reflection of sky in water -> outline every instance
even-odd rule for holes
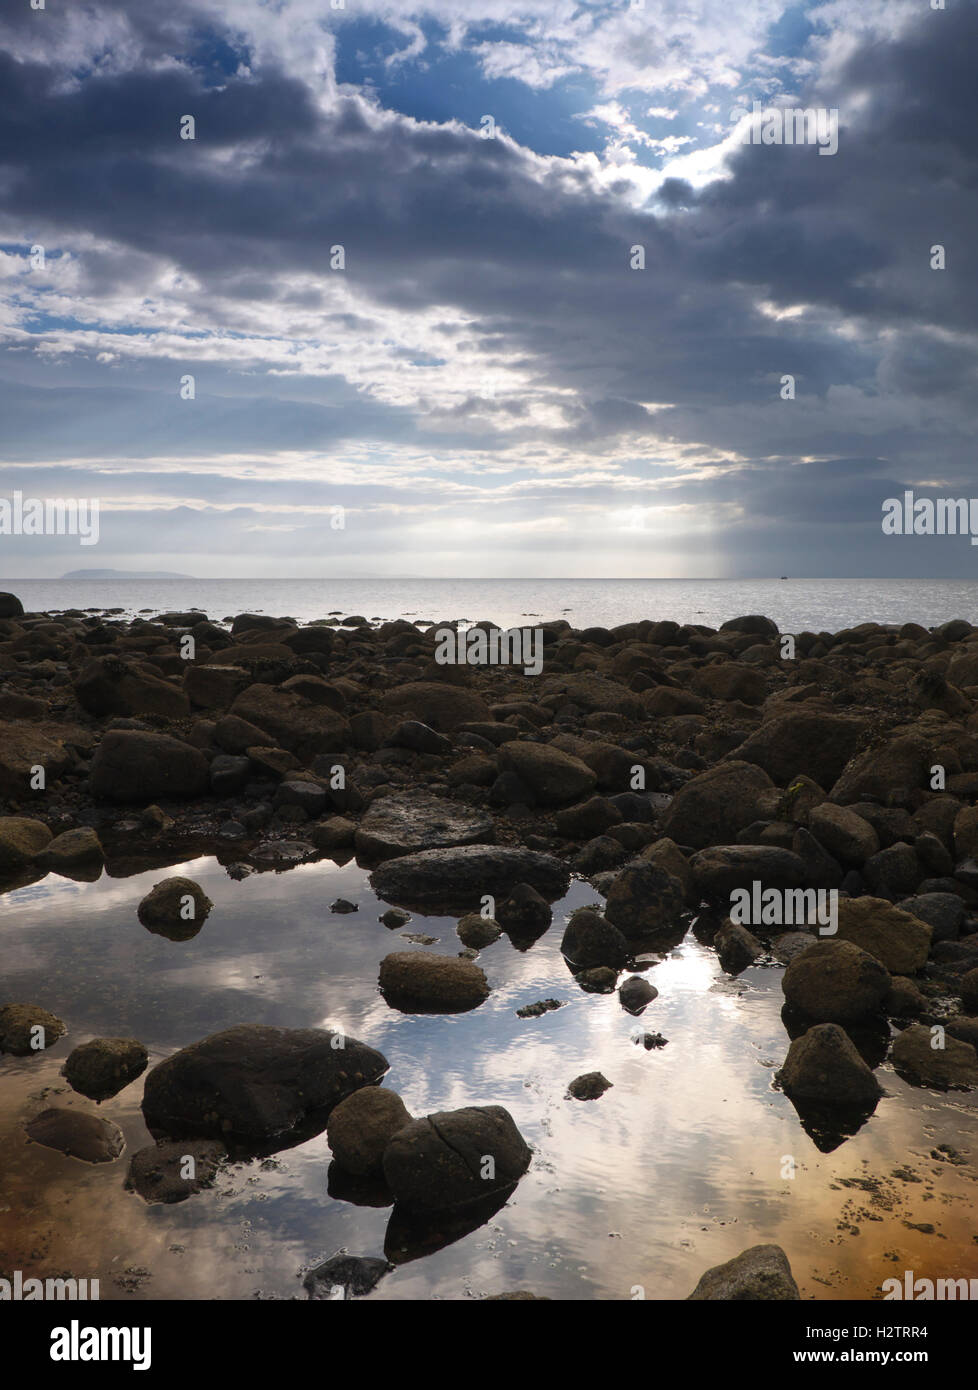
[[[235,882],[211,859],[125,878],[80,885],[53,877],[0,898],[0,999],[40,1003],[66,1020],[70,1031],[43,1059],[0,1058],[0,1153],[5,1174],[0,1206],[0,1268],[101,1277],[103,1297],[121,1296],[120,1277],[144,1297],[288,1297],[301,1294],[297,1271],[345,1246],[353,1253],[380,1255],[389,1211],[332,1199],[325,1191],[329,1152],[324,1134],[269,1161],[234,1165],[211,1190],[174,1207],[149,1206],[123,1188],[127,1161],[92,1168],[26,1142],[22,1120],[52,1102],[92,1109],[58,1074],[69,1049],[94,1035],[133,1035],[147,1044],[153,1063],[173,1049],[238,1022],[340,1027],[383,1051],[392,1065],[386,1081],[416,1114],[483,1102],[506,1105],[535,1151],[534,1164],[508,1204],[478,1231],[387,1276],[372,1298],[452,1298],[523,1287],[558,1298],[629,1298],[636,1284],[651,1298],[685,1297],[704,1269],[757,1242],[783,1244],[805,1297],[871,1297],[883,1279],[912,1267],[920,1277],[978,1277],[973,1207],[978,1130],[970,1097],[914,1092],[885,1067],[879,1072],[887,1093],[870,1123],[832,1154],[821,1154],[770,1081],[786,1050],[778,972],[758,968],[731,982],[692,936],[647,972],[660,994],[639,1020],[622,1011],[615,996],[586,995],[576,988],[559,954],[560,929],[569,908],[596,898],[588,884],[574,884],[549,933],[523,954],[503,938],[479,957],[494,990],[488,1003],[466,1016],[417,1018],[392,1011],[376,991],[377,963],[391,949],[459,950],[452,919],[415,917],[408,927],[440,938],[434,947],[414,947],[382,926],[362,870],[322,863]],[[153,883],[180,872],[200,881],[216,906],[196,938],[174,943],[143,930],[134,909]],[[138,1081],[99,1109],[124,1128],[130,1152],[146,1143]],[[597,1068],[615,1084],[597,1103],[564,1098],[572,1077]],[[569,1005],[537,1019],[517,1019],[516,1008],[553,995]],[[962,1167],[939,1164],[928,1155],[943,1142],[968,1156]],[[632,1040],[641,1031],[662,1032],[669,1046],[648,1052]],[[359,913],[334,917],[328,906],[339,895],[360,903]],[[844,1185],[854,1179],[882,1179],[875,1192]],[[793,1180],[781,1175],[787,1155],[798,1164]],[[933,1224],[934,1235],[910,1229],[907,1222]]]

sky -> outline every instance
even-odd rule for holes
[[[0,535],[0,574],[42,578],[80,567],[167,570],[197,575],[509,577],[978,576],[978,549],[961,536],[884,536],[880,519],[886,498],[978,496],[975,450],[978,257],[978,4],[964,0],[686,0],[166,0],[0,0],[0,497],[98,499],[99,545],[70,536]],[[763,143],[761,123],[796,107],[822,112],[835,141]]]

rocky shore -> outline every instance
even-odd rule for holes
[[[196,611],[135,618],[99,611],[28,615],[10,594],[0,595],[0,892],[55,874],[82,879],[122,876],[212,854],[237,878],[325,858],[364,865],[397,924],[434,910],[458,917],[458,956],[394,950],[382,963],[377,988],[392,1009],[443,1014],[479,1008],[491,991],[477,954],[502,932],[526,951],[552,926],[552,906],[576,876],[605,900],[571,915],[560,948],[582,990],[619,994],[622,1009],[638,1016],[658,993],[646,978],[652,958],[693,930],[731,977],[759,963],[782,972],[786,1056],[776,1079],[819,1149],[836,1149],[873,1114],[884,1091],[876,1072],[886,1059],[911,1086],[968,1092],[978,1083],[978,628],[958,619],[931,631],[914,624],[783,634],[764,616],[736,617],[719,630],[658,620],[576,631],[563,621],[541,623],[544,663],[536,676],[511,666],[440,664],[435,633],[454,624],[373,623],[357,615],[301,626],[288,619],[244,613],[215,622]],[[526,1170],[532,1155],[506,1110],[489,1104],[413,1118],[393,1091],[377,1089],[389,1062],[365,1043],[316,1030],[242,1027],[189,1043],[146,1074],[143,1109],[157,1146],[134,1156],[129,1180],[150,1200],[177,1201],[195,1192],[175,1175],[188,1141],[199,1146],[205,1183],[226,1150],[259,1154],[326,1127],[333,1154],[357,1180],[386,1182],[407,1225],[434,1209],[500,1203]],[[702,1277],[693,1298],[796,1298],[798,1289],[778,1247],[760,1246]],[[66,1075],[81,1094],[97,1098],[137,1079],[147,1063],[138,1041],[108,1036],[75,1051]],[[180,941],[199,931],[212,904],[190,879],[164,878],[138,909],[144,927]],[[65,1029],[43,1003],[0,1000],[0,1051],[28,1055],[30,1028]],[[117,1136],[88,1129],[60,1135],[56,1110],[35,1119],[39,1141],[118,1156]],[[569,1097],[598,1102],[611,1082],[594,1072],[570,1082]],[[479,1169],[486,1153],[494,1157],[491,1181]]]

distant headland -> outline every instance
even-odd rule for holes
[[[105,568],[71,570],[60,577],[62,581],[73,580],[117,580],[126,581],[176,579],[186,580],[195,578],[187,574],[165,571],[134,571]]]

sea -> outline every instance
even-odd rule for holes
[[[978,623],[978,579],[787,579],[585,579],[577,578],[425,579],[316,578],[20,579],[0,579],[0,588],[16,593],[28,611],[47,612],[69,609],[120,609],[125,616],[197,609],[216,622],[245,611],[292,618],[302,623],[329,617],[361,616],[373,622],[402,618],[430,622],[490,620],[507,628],[562,618],[576,628],[605,627],[647,619],[695,623],[716,628],[729,619],[746,614],[765,614],[785,632],[835,631],[864,622],[895,624],[914,622],[930,628],[956,617]]]

